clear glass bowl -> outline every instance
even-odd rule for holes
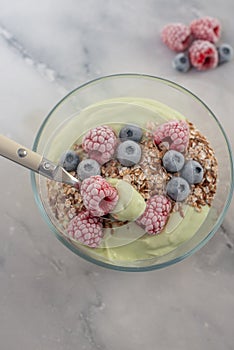
[[[214,234],[221,224],[231,200],[233,191],[233,164],[230,146],[222,126],[215,116],[202,100],[186,89],[179,85],[168,80],[156,77],[138,74],[120,74],[100,78],[82,85],[70,93],[59,102],[49,114],[41,126],[34,143],[33,150],[58,163],[60,154],[70,148],[74,141],[88,129],[107,123],[135,123],[134,113],[128,113],[128,108],[132,108],[131,103],[124,103],[123,108],[118,109],[121,104],[115,104],[116,99],[132,98],[137,99],[155,100],[177,111],[193,123],[210,142],[218,161],[218,176],[217,191],[213,203],[205,220],[193,236],[168,253],[146,259],[124,260],[114,262],[106,256],[99,256],[94,249],[87,248],[81,245],[75,245],[63,233],[48,204],[46,180],[35,173],[31,173],[33,191],[40,211],[46,222],[61,242],[72,251],[84,259],[107,268],[128,271],[146,271],[161,268],[175,263],[194,253],[206,243]],[[118,107],[116,113],[109,113],[108,108],[103,113],[96,111],[96,107],[101,101],[112,100],[114,105]],[[144,123],[144,119],[148,112],[149,117],[156,113],[141,105],[136,112],[145,116],[137,122]],[[82,114],[87,108],[90,113]]]

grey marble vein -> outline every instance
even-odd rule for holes
[[[44,78],[50,82],[53,82],[58,80],[60,81],[64,79],[64,76],[61,75],[45,63],[35,60],[32,56],[27,50],[18,40],[14,35],[10,32],[0,23],[0,34],[5,41],[6,41],[10,48],[15,50],[24,60],[27,64],[34,67]]]
[[[228,230],[225,225],[224,223],[220,226],[221,232],[225,239],[227,247],[230,249],[233,249],[234,247],[234,240],[233,233],[229,231]]]

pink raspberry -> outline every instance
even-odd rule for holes
[[[188,124],[184,121],[173,120],[173,121],[168,122],[161,125],[154,131],[153,135],[155,144],[159,145],[163,142],[167,142],[169,145],[169,149],[175,150],[181,152],[185,152],[187,148],[189,140],[189,128]]]
[[[198,69],[196,70],[204,70],[211,69],[216,67],[218,63],[218,52],[216,48],[213,44],[208,41],[202,40],[195,40],[189,49],[189,56],[191,64],[194,67]]]
[[[190,31],[189,27],[181,23],[174,23],[166,25],[163,29],[162,28],[161,35],[162,40],[171,50],[179,52],[186,50],[190,43]]]
[[[90,213],[87,211],[82,211],[69,222],[67,230],[68,236],[75,240],[80,242],[81,243],[90,247],[94,248],[98,247],[100,243],[103,236],[103,226],[99,218],[95,217],[92,217]]]
[[[89,130],[83,139],[82,144],[83,149],[88,153],[90,158],[95,160],[101,164],[103,164],[107,162],[111,159],[114,154],[117,143],[117,139],[115,133],[110,127],[106,126],[99,126],[95,128],[90,130]]]
[[[197,19],[196,19],[191,22],[190,27],[191,32],[195,39],[200,39],[209,41],[213,43],[215,43],[220,39],[221,31],[221,25],[219,21],[215,18],[209,17],[205,17]]]
[[[92,176],[82,181],[80,192],[82,197],[83,197],[83,201],[84,205],[89,212],[94,216],[102,216],[112,211],[117,203],[118,199],[118,194],[117,190],[108,183],[105,179],[98,175],[96,176]]]
[[[143,214],[136,222],[138,224],[144,228],[148,234],[153,235],[159,234],[161,232],[165,225],[169,216],[169,214],[171,210],[171,203],[169,199],[165,196],[163,195],[156,195],[152,197],[151,197],[147,202],[146,208]]]

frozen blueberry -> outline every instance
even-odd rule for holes
[[[188,55],[184,53],[180,53],[176,55],[173,60],[172,63],[173,68],[180,72],[184,72],[183,73],[187,72],[190,68],[190,63]]]
[[[95,160],[91,159],[85,159],[80,162],[77,169],[77,174],[81,181],[91,176],[93,176],[100,175],[101,171],[100,172],[100,167],[99,163]]]
[[[133,125],[126,125],[121,129],[119,133],[119,137],[121,141],[131,140],[137,142],[138,142],[141,140],[143,133],[141,128],[137,126]]]
[[[139,144],[133,141],[130,140],[120,143],[117,149],[117,158],[122,165],[128,167],[138,163],[140,161],[141,155],[141,148]]]
[[[186,199],[188,196],[190,192],[190,188],[188,182],[184,179],[181,177],[172,177],[170,181],[168,183],[166,187],[166,191],[168,196],[175,201],[179,201],[180,202]]]
[[[76,170],[79,162],[79,157],[75,151],[68,151],[63,154],[62,155],[60,159],[60,164],[64,169],[68,171],[72,171]]]
[[[227,62],[233,59],[234,53],[234,51],[232,47],[228,44],[223,44],[218,47],[218,51],[219,63],[220,64]]]
[[[163,164],[163,165],[168,172],[177,172],[181,170],[183,168],[184,164],[184,157],[180,152],[173,150],[168,150],[164,155],[162,160]]]
[[[181,172],[181,177],[183,177],[188,183],[192,184],[196,184],[201,182],[203,178],[204,172],[202,167],[200,163],[196,161],[192,160],[190,160],[186,162]]]

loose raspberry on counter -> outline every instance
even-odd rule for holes
[[[161,34],[162,41],[172,50],[178,52],[179,52],[183,51],[187,49],[190,43],[190,37],[191,33],[189,27],[181,23],[172,23],[167,25],[162,29]]]
[[[171,210],[171,203],[169,199],[165,196],[163,195],[156,195],[152,197],[147,201],[146,209],[142,216],[138,219],[137,219],[136,223],[143,227],[145,227],[144,228],[148,234],[153,235],[159,234],[161,232],[165,225],[169,216],[169,214]]]
[[[82,144],[83,149],[87,152],[90,158],[95,160],[102,165],[110,160],[114,154],[117,143],[117,138],[114,131],[110,127],[106,126],[99,126],[95,128],[90,130],[89,130],[83,139]]]
[[[112,211],[117,203],[118,199],[118,193],[116,189],[108,183],[105,179],[98,175],[96,176],[92,176],[84,180],[81,185],[80,191],[82,198],[83,196],[83,201],[84,205],[89,212],[94,216],[102,216],[107,214]]]
[[[195,40],[189,49],[189,54],[191,65],[201,71],[211,69],[216,67],[218,63],[218,52],[216,48],[213,44],[208,41],[202,40]]]
[[[173,120],[173,121],[168,122],[161,125],[154,131],[153,135],[155,144],[159,145],[164,142],[168,143],[169,149],[174,150],[175,150],[182,153],[186,151],[189,141],[189,128],[188,124],[184,121]]]
[[[70,221],[68,225],[67,232],[68,236],[77,241],[92,248],[94,248],[98,247],[100,243],[103,236],[103,226],[99,218],[91,216],[91,214],[87,211],[82,211]]]
[[[213,43],[215,43],[220,39],[221,33],[221,25],[218,19],[210,17],[204,17],[202,18],[196,19],[191,22],[190,27],[191,32],[195,39],[200,39],[209,41]]]

